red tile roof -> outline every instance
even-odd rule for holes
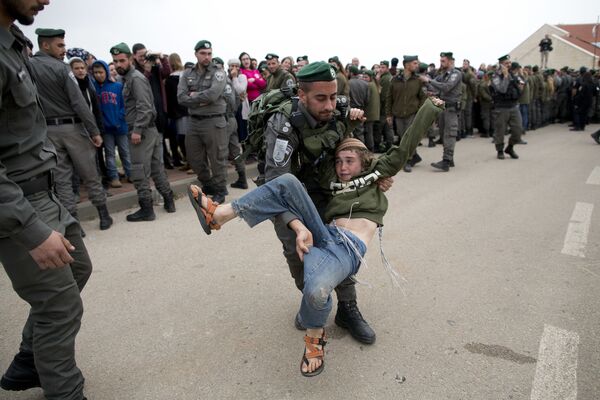
[[[600,42],[600,24],[597,29],[597,40],[592,31],[595,24],[575,24],[573,25],[555,25],[559,28],[568,32],[569,35],[563,36],[564,39],[588,51],[593,54],[595,46],[591,43]],[[596,47],[596,54],[600,54],[600,47]]]

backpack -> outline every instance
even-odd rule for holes
[[[246,148],[240,156],[241,160],[245,160],[250,153],[260,153],[264,151],[264,132],[267,123],[271,116],[278,112],[282,112],[289,117],[293,111],[297,108],[298,99],[295,95],[295,90],[284,89],[286,90],[276,89],[260,95],[252,104],[248,116],[248,137],[242,142]]]

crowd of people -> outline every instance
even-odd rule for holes
[[[497,65],[474,67],[466,59],[458,69],[452,52],[441,52],[439,65],[422,63],[417,55],[406,55],[365,68],[356,57],[346,66],[336,57],[310,63],[308,56],[282,58],[271,52],[259,61],[245,52],[227,62],[213,55],[212,42],[200,39],[194,47],[195,62],[183,64],[180,55],[149,52],[143,44],[118,43],[110,48],[111,60],[98,60],[83,48],[67,48],[63,29],[36,29],[38,52],[13,22],[30,25],[49,0],[0,0],[0,82],[1,86],[0,119],[8,134],[0,136],[0,203],[0,260],[19,296],[31,306],[18,352],[0,381],[2,389],[18,391],[41,386],[47,398],[83,400],[84,378],[75,361],[75,341],[84,311],[80,294],[91,275],[92,263],[86,249],[77,212],[77,190],[83,183],[99,215],[101,229],[109,229],[113,222],[106,205],[107,189],[122,186],[121,179],[129,179],[136,188],[140,209],[126,217],[131,222],[154,220],[151,178],[168,214],[176,212],[174,197],[165,169],[179,167],[196,175],[199,183],[189,188],[190,199],[207,234],[239,215],[252,225],[271,218],[295,284],[304,296],[294,324],[305,333],[300,373],[311,377],[324,371],[325,322],[332,308],[332,291],[338,299],[335,322],[360,343],[373,344],[377,335],[359,311],[353,275],[357,273],[370,240],[381,229],[388,204],[384,194],[393,184],[391,177],[401,169],[409,173],[421,159],[416,148],[425,135],[431,148],[443,144],[442,159],[431,166],[446,173],[455,166],[455,142],[478,133],[482,137],[493,137],[498,159],[519,158],[515,150],[525,132],[556,122],[573,121],[572,131],[583,131],[587,123],[599,120],[598,71],[563,69],[557,71],[520,65],[507,55],[499,58]],[[260,188],[227,205],[227,169],[232,162],[239,177],[229,186],[247,190],[246,168],[240,145],[255,135],[256,115],[268,116],[261,132],[263,145],[252,154],[258,162]],[[274,93],[270,111],[261,114],[256,106]],[[394,277],[394,272],[381,249],[382,261]],[[599,131],[591,135],[600,145]]]

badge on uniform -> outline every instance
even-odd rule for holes
[[[293,88],[294,84],[294,83],[293,79],[288,79],[286,82],[286,86],[290,87],[288,88]]]
[[[215,79],[216,77],[217,81],[223,81],[225,77],[225,75],[223,71],[217,71],[215,74]]]
[[[225,94],[230,94],[232,93],[232,89],[230,85],[226,85],[225,90]]]
[[[290,145],[288,140],[277,138],[275,144],[273,152],[273,159],[277,167],[282,167],[288,164],[291,158],[292,150],[292,146]]]

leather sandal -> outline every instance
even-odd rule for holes
[[[198,186],[194,185],[189,185],[187,189],[188,196],[196,212],[202,227],[206,234],[210,235],[212,230],[218,230],[222,227],[214,221],[214,213],[219,204],[214,202],[210,198],[206,196]],[[205,209],[202,205],[202,197],[206,198],[208,207]]]
[[[305,344],[306,344],[304,353],[302,357],[302,361],[300,365],[300,371],[303,376],[308,377],[312,377],[320,374],[324,369],[324,349],[326,344],[327,344],[325,331],[323,329],[323,333],[320,338],[316,338],[305,335],[304,338]],[[315,370],[311,372],[305,372],[301,369],[304,363],[308,368],[309,364],[308,359],[316,358],[321,360],[321,365]],[[315,347],[317,345],[323,346],[320,350]]]

